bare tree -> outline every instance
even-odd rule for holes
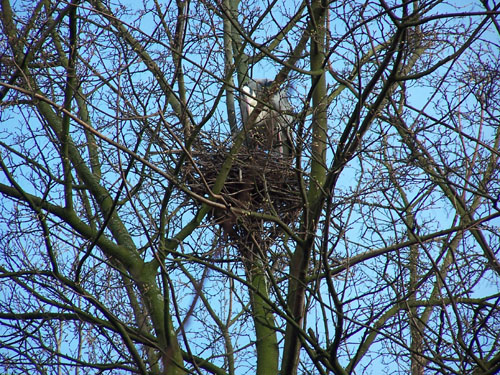
[[[390,1],[191,1],[127,3],[96,0],[66,2],[43,0],[37,2],[1,0],[0,69],[0,194],[0,367],[3,373],[64,374],[122,373],[157,374],[355,374],[384,373],[495,374],[500,370],[500,162],[500,24],[498,20],[500,3],[484,0],[455,5],[436,0]]]

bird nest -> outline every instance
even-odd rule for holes
[[[302,206],[297,173],[292,163],[293,159],[284,157],[278,153],[241,147],[233,162],[220,194],[221,199],[217,202],[225,205],[225,209],[219,208],[212,210],[211,216],[223,229],[225,235],[235,240],[246,238],[251,235],[261,241],[265,238],[274,237],[279,232],[273,220],[265,220],[264,216],[254,215],[248,213],[267,214],[279,218],[282,223],[289,224],[296,219]],[[194,160],[197,167],[191,166],[186,169],[186,182],[192,191],[200,195],[208,196],[207,185],[212,189],[224,163],[228,157],[230,151],[225,147],[212,147],[205,147],[203,152],[196,153]]]

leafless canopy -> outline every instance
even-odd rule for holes
[[[0,372],[7,374],[259,374],[496,374],[500,369],[500,4],[497,0],[446,1],[438,0],[308,1],[212,0],[146,0],[142,2],[111,0],[0,0]],[[265,146],[276,126],[267,114],[290,118],[287,153]],[[244,86],[257,79],[267,79],[266,90],[253,97],[252,111],[245,111]],[[285,94],[288,105],[278,109],[269,99]]]

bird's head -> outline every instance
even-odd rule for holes
[[[269,111],[269,107],[274,107],[274,102],[273,98],[277,95],[275,94],[270,96],[268,92],[269,88],[273,85],[273,81],[269,79],[258,79],[254,80],[249,80],[242,88],[243,100],[245,104],[246,115],[250,116],[253,110],[257,105],[258,101],[263,101],[267,107],[262,108],[263,113]]]

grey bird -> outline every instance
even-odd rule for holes
[[[288,98],[287,91],[281,88],[275,93],[271,95],[269,91],[273,81],[266,79],[259,79],[255,80],[251,80],[242,87],[242,98],[243,120],[244,126],[248,126],[248,119],[259,102],[263,102],[262,109],[255,121],[254,126],[246,129],[248,133],[247,139],[249,144],[252,148],[265,150],[273,153],[277,153],[282,157],[290,157],[293,153],[293,127],[295,119],[292,113],[292,107]]]

